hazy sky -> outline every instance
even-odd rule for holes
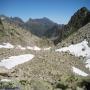
[[[64,24],[68,22],[70,18],[74,13],[75,12],[80,8],[84,6],[88,8],[89,10],[90,8],[90,0],[0,0],[0,14],[3,14],[9,16],[13,16],[17,17],[17,16],[21,18],[25,21],[29,19],[30,18],[38,18],[47,17],[54,21],[55,22],[62,24]]]

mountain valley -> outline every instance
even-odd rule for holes
[[[67,25],[61,24],[57,24],[45,17],[40,19],[30,19],[26,22],[25,22],[21,19],[18,17],[8,17],[4,15],[0,15],[0,89],[5,88],[11,88],[18,87],[18,89],[16,90],[90,90],[90,11],[85,7],[83,7],[77,11],[76,12],[71,18]]]

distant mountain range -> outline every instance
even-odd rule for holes
[[[40,38],[41,37],[38,37],[30,32],[26,27],[24,22],[19,18],[15,17],[16,18],[11,18],[10,16],[10,18],[5,16],[1,16],[0,21],[0,44],[5,43],[3,42],[8,42],[16,45],[17,44],[24,46],[28,45],[33,46],[37,45],[38,46],[42,47],[46,45],[46,46],[52,44],[53,45],[51,41],[49,44],[49,40]]]
[[[20,87],[24,90],[90,90],[90,12],[86,7],[82,7],[82,8],[75,12],[74,14],[66,25],[62,24],[61,25],[54,22],[45,17],[40,19],[30,19],[26,22],[25,22],[21,19],[18,17],[9,17],[2,15],[0,15],[0,83],[0,87],[5,87],[13,85],[15,86],[15,85]],[[17,62],[19,62],[23,61],[23,58],[27,60],[30,57],[26,56],[27,57],[22,57],[21,56],[25,54],[31,54],[35,57],[31,60],[23,63],[16,66],[9,70],[8,70],[3,66],[8,66],[10,67],[17,64]],[[13,46],[14,48],[7,48],[8,44],[11,47]],[[5,81],[9,84],[4,83],[3,81]],[[11,83],[7,81],[10,79]],[[21,58],[17,58],[19,55]],[[14,58],[12,57],[16,57],[16,61]],[[9,63],[8,62],[7,64],[8,60],[10,60]],[[6,63],[4,65],[3,61],[4,62]],[[1,81],[3,78],[4,80],[2,81]]]
[[[54,25],[58,25],[49,19],[45,17],[44,18],[36,19],[31,19],[31,18],[26,22],[24,22],[21,18],[17,17],[8,17],[4,15],[0,15],[0,18],[4,21],[9,22],[7,23],[12,23],[12,24],[23,28],[28,30],[32,33],[36,35],[36,36],[43,37],[44,33],[49,29],[53,27]]]
[[[2,15],[0,15],[1,20],[11,24],[15,26],[20,27],[23,29],[25,29],[29,31],[33,34],[41,38],[45,38],[50,40],[54,42],[54,44],[57,44],[58,43],[67,37],[71,34],[76,31],[83,26],[90,22],[90,11],[85,7],[83,7],[76,12],[74,14],[69,21],[67,25],[61,24],[62,25],[55,23],[49,19],[45,17],[40,19],[31,19],[31,18],[26,22],[24,22],[21,18],[17,17],[9,17]]]
[[[44,18],[38,19],[30,19],[25,23],[28,28],[28,30],[29,28],[31,32],[36,35],[40,37],[43,37],[44,33],[49,29],[53,27],[53,26],[57,24],[55,23],[49,19],[45,17]]]

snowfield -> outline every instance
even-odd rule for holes
[[[90,69],[90,47],[88,46],[88,42],[86,40],[82,41],[83,42],[76,44],[68,46],[70,47],[66,47],[59,49],[58,49],[55,51],[62,52],[68,52],[73,55],[77,56],[75,57],[80,57],[81,56],[86,58],[86,63],[85,61],[86,65],[87,66],[85,67]]]
[[[12,44],[8,43],[3,43],[3,45],[0,45],[0,48],[8,48],[6,49],[14,48],[14,46]]]
[[[62,52],[67,52],[68,51],[72,54],[79,57],[80,56],[86,57],[90,56],[90,47],[88,47],[88,42],[85,40],[80,43],[73,45],[68,46],[70,47],[66,47],[59,49],[55,50],[57,51]]]
[[[88,74],[81,70],[75,67],[72,67],[74,73],[75,73],[82,76],[88,76]]]
[[[57,52],[69,52],[71,54],[76,56],[77,57],[81,57],[79,56],[85,57],[86,61],[85,60],[86,65],[87,66],[85,67],[90,69],[90,47],[88,46],[88,42],[85,40],[81,42],[76,44],[71,45],[67,47],[65,47],[55,50]],[[19,64],[21,64],[30,60],[35,56],[31,54],[23,54],[25,55],[13,56],[12,56],[7,59],[5,59],[1,60],[0,65],[0,66],[4,67],[8,69],[12,69],[14,67]],[[44,48],[40,48],[36,46],[31,47],[31,46],[22,47],[21,45],[17,45],[16,47],[9,43],[5,43],[2,45],[0,45],[0,48],[11,48],[25,50],[27,49],[32,50],[38,51],[43,50],[49,50],[52,48],[50,47]],[[79,69],[75,67],[72,67],[74,73],[75,73],[82,76],[88,76],[88,74]]]
[[[25,55],[13,56],[12,56],[7,59],[5,59],[1,60],[0,65],[0,66],[4,67],[3,66],[8,69],[11,69],[17,65],[20,64],[24,63],[30,60],[35,56],[31,54],[23,54]]]

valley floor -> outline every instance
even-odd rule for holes
[[[14,82],[17,87],[17,83],[19,83],[22,88],[22,90],[53,90],[58,90],[55,88],[57,88],[64,90],[68,90],[66,89],[62,89],[63,88],[67,87],[68,88],[79,88],[81,87],[77,86],[77,83],[84,78],[88,78],[90,75],[90,70],[89,72],[90,64],[90,47],[88,47],[88,42],[84,40],[80,43],[66,47],[58,49],[53,48],[49,47],[45,48],[41,48],[36,46],[30,47],[31,46],[22,47],[21,45],[17,45],[15,46],[9,43],[5,43],[1,45],[0,46],[0,77],[1,81],[0,82]],[[73,83],[68,85],[69,81],[67,82],[68,79],[72,79],[74,81],[72,81]],[[60,84],[60,86],[62,82],[63,86],[64,87],[58,86],[56,85]],[[36,87],[38,89],[33,89]],[[42,83],[42,86],[39,85]],[[84,90],[83,88],[82,86],[82,90]],[[75,89],[77,90],[79,90],[80,89]],[[75,90],[74,89],[70,89],[73,90]],[[37,85],[38,82],[38,87]],[[41,89],[44,88],[46,89]],[[77,81],[76,79],[77,77]],[[66,85],[65,83],[66,81]],[[48,86],[48,89],[47,88]]]

